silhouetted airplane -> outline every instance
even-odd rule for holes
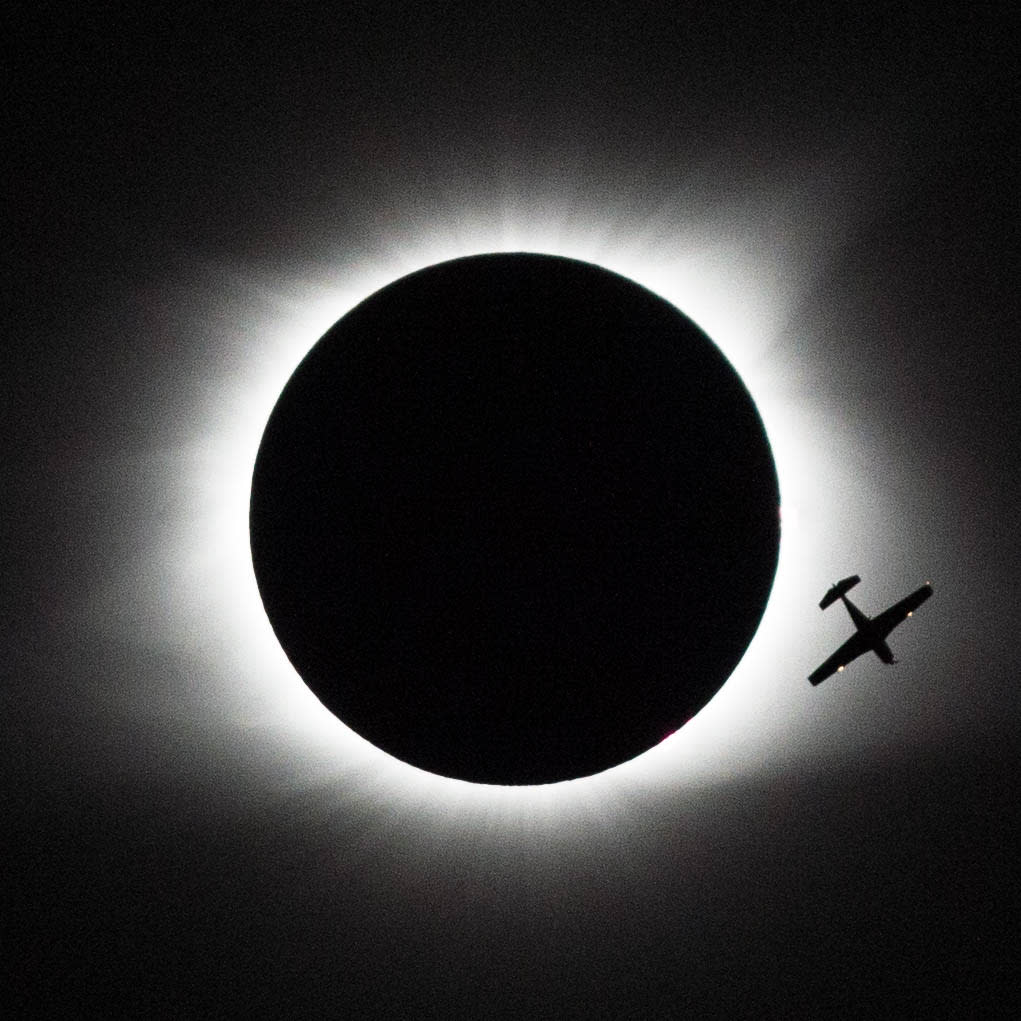
[[[836,672],[842,671],[846,665],[860,655],[872,649],[886,665],[896,662],[885,640],[892,630],[901,623],[932,595],[932,587],[928,582],[917,590],[874,618],[870,618],[859,610],[846,596],[847,591],[860,582],[860,577],[855,575],[836,583],[826,594],[820,603],[820,609],[825,609],[839,598],[845,605],[857,630],[846,642],[807,678],[813,685],[817,685]]]

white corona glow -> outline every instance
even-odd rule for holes
[[[343,257],[289,280],[215,282],[227,294],[218,313],[217,364],[188,421],[192,424],[175,454],[179,503],[166,508],[155,545],[150,595],[167,612],[167,638],[200,669],[232,724],[278,733],[290,749],[295,786],[307,788],[336,773],[368,797],[425,817],[439,805],[465,819],[508,815],[517,820],[564,819],[601,812],[623,789],[748,772],[768,761],[780,732],[788,743],[822,710],[802,707],[805,664],[825,647],[790,647],[791,622],[805,620],[805,606],[832,554],[823,547],[840,528],[853,540],[855,508],[875,494],[853,477],[854,461],[839,457],[841,423],[823,413],[814,394],[817,380],[795,337],[785,331],[806,279],[780,287],[770,258],[746,243],[719,241],[729,235],[712,223],[686,231],[671,225],[621,241],[626,232],[557,223],[553,217],[481,210],[463,212],[455,229],[422,230],[386,247],[390,255],[355,262]],[[248,542],[248,512],[252,472],[263,430],[278,396],[297,364],[333,323],[381,286],[425,266],[464,255],[516,251],[546,253],[592,262],[629,278],[664,297],[701,326],[736,368],[760,411],[775,457],[781,490],[782,534],[776,581],[758,632],[734,673],[710,704],[681,730],[643,755],[597,776],[543,787],[490,787],[437,777],[400,762],[365,742],[323,708],[290,666],[268,622],[257,591]]]

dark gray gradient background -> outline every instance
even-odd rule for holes
[[[3,349],[3,807],[7,1004],[118,1015],[420,1017],[959,1016],[980,1000],[1011,1014],[1017,941],[1018,693],[1019,444],[1013,30],[1005,4],[951,12],[793,4],[760,9],[632,3],[618,6],[339,4],[316,21],[259,13],[38,8],[15,28],[8,145],[7,313]],[[263,721],[214,615],[187,631],[173,607],[184,595],[151,557],[154,532],[195,494],[181,490],[194,397],[250,370],[238,333],[259,352],[260,304],[240,323],[223,313],[263,287],[375,263],[502,209],[533,223],[548,217],[669,247],[671,231],[695,220],[769,269],[761,291],[797,295],[769,326],[787,370],[812,379],[813,412],[838,425],[805,444],[826,443],[862,483],[833,494],[833,548],[804,586],[802,615],[786,622],[774,686],[781,708],[761,718],[770,753],[689,774],[660,769],[547,818],[416,799],[273,726]],[[847,623],[814,608],[833,577],[860,571],[863,608],[874,611],[931,577],[936,595],[892,643],[903,661],[888,672],[868,662],[814,692],[803,678],[847,633]]]

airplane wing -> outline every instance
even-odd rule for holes
[[[808,678],[812,685],[817,685],[845,666],[870,648],[864,636],[860,632],[856,632],[814,671],[810,674]]]
[[[931,585],[926,584],[873,619],[873,624],[884,638],[908,616],[931,596],[933,591]]]

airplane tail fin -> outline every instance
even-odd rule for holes
[[[837,599],[842,596],[861,581],[860,576],[854,575],[839,581],[828,590],[819,605],[821,609],[825,609],[829,606]]]

